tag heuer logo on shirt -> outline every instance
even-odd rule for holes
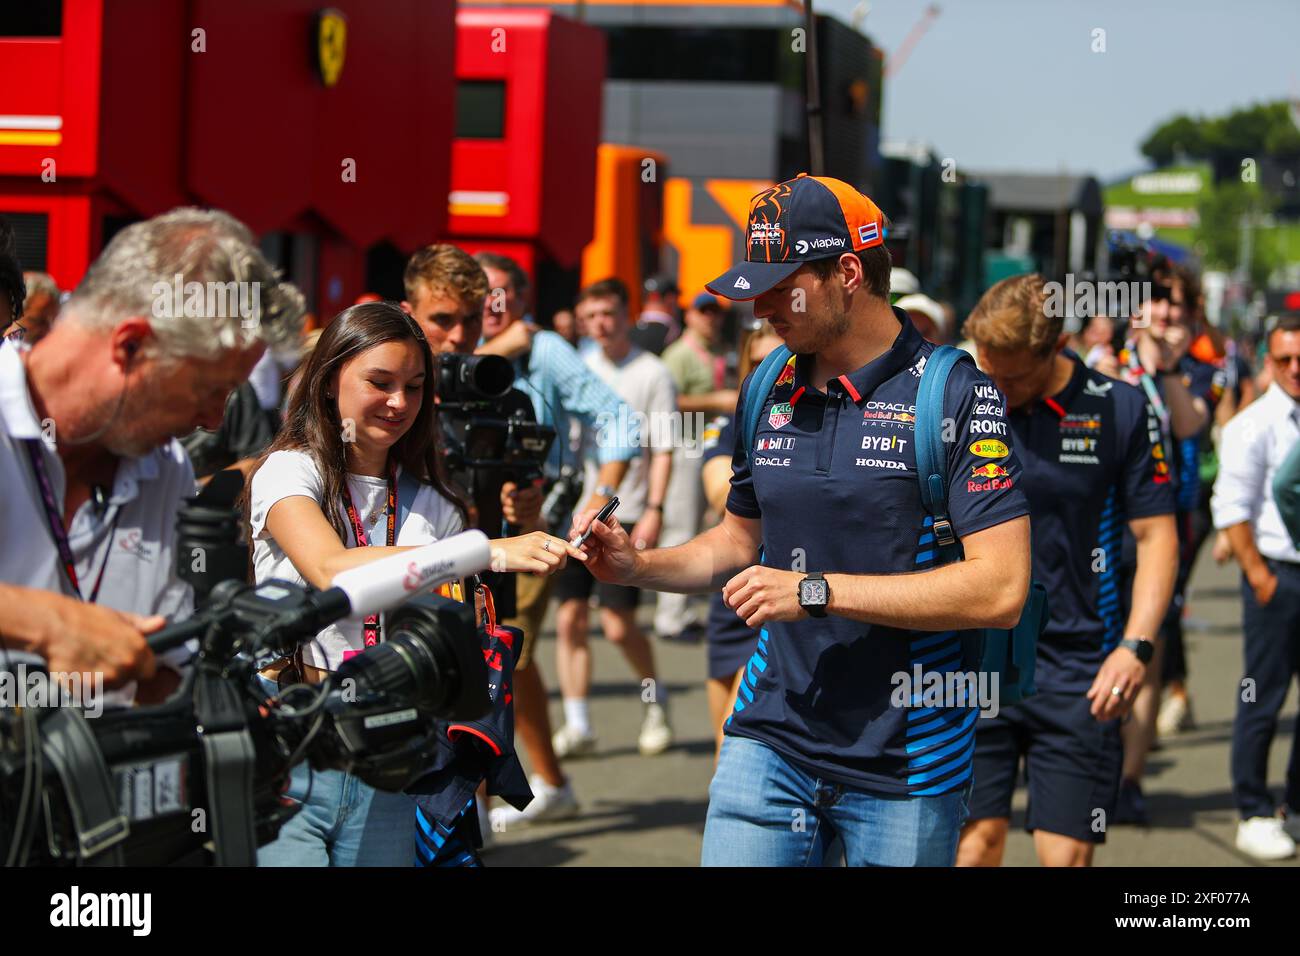
[[[768,420],[771,427],[779,429],[789,423],[792,419],[792,405],[789,403],[780,403],[772,406],[770,411]]]

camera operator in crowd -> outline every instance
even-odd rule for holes
[[[0,348],[0,480],[7,492],[0,506],[0,521],[10,541],[25,543],[0,553],[0,582],[7,584],[0,629],[59,666],[104,670],[106,684],[132,675],[146,681],[139,688],[125,687],[120,698],[147,701],[164,697],[175,684],[175,671],[166,668],[150,680],[154,665],[141,636],[160,627],[163,617],[185,617],[192,611],[192,590],[175,572],[176,513],[184,498],[194,494],[194,471],[174,437],[219,424],[228,394],[244,380],[268,344],[297,337],[303,309],[298,290],[280,281],[245,226],[223,212],[185,208],[129,226],[114,237],[77,287],[47,336],[28,349],[8,340]],[[174,297],[176,276],[191,289],[240,288],[240,303],[252,289],[251,309],[201,309],[197,315]],[[100,606],[99,612],[44,599],[54,618],[40,626],[20,591],[31,588]],[[58,633],[58,620],[68,622],[73,630]]]
[[[593,432],[605,427],[610,439],[598,448],[598,473],[594,489],[584,508],[602,508],[625,478],[630,462],[641,454],[635,420],[616,393],[589,369],[572,346],[562,336],[548,330],[537,330],[527,319],[528,278],[518,264],[506,256],[481,252],[474,256],[486,274],[491,291],[483,306],[481,330],[485,340],[477,351],[511,358],[516,374],[515,387],[529,396],[540,423],[554,428],[557,434],[544,467],[557,513],[545,515],[549,527],[568,529],[568,515],[583,479],[576,463],[565,460],[572,423],[576,420]],[[524,631],[524,646],[516,666],[516,725],[535,771],[531,783],[535,798],[520,819],[513,814],[496,822],[513,825],[574,815],[578,808],[571,786],[560,771],[552,741],[544,685],[531,653],[545,615],[552,588],[552,580],[527,577],[519,579],[517,616],[504,622]]]

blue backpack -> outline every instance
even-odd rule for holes
[[[949,519],[947,501],[947,460],[941,429],[944,414],[943,403],[949,373],[958,361],[971,359],[967,353],[951,346],[937,346],[927,359],[921,377],[916,405],[915,446],[922,502],[930,515],[940,563],[962,560],[964,556]],[[967,660],[977,660],[979,671],[999,674],[999,705],[1013,704],[1036,693],[1034,678],[1037,642],[1047,620],[1046,589],[1036,580],[1031,586],[1019,623],[1012,629],[988,628],[971,632],[966,640]],[[752,457],[753,444],[764,405],[792,354],[784,344],[769,354],[753,373],[743,412],[740,437],[748,457]]]

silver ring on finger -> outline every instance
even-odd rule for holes
[[[546,552],[550,553],[550,538],[544,539],[543,548]]]
[[[1111,688],[1111,692],[1112,696],[1118,697],[1122,695],[1123,690],[1120,686],[1116,685]]]

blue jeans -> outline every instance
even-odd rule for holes
[[[811,776],[768,747],[748,738],[725,736],[712,785],[702,852],[703,866],[818,866],[839,861],[841,849],[850,866],[953,866],[961,829],[966,818],[970,783],[949,793],[927,798],[873,794]]]
[[[361,866],[412,867],[415,861],[416,802],[405,794],[379,791],[350,774],[340,771],[312,771],[304,761],[293,768],[286,796],[303,806],[281,829],[276,839],[258,849],[257,865],[272,867],[346,867]]]

